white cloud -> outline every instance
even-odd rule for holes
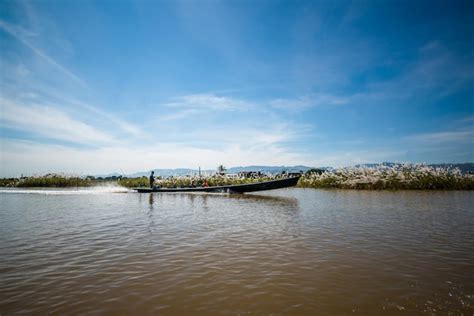
[[[42,174],[50,172],[64,172],[82,174],[100,174],[116,172],[127,174],[157,168],[172,168],[187,167],[192,168],[215,169],[218,165],[223,164],[228,167],[235,166],[258,165],[288,165],[329,166],[339,167],[370,162],[393,161],[398,161],[404,157],[406,151],[399,151],[378,149],[362,151],[342,151],[309,155],[289,150],[273,142],[267,143],[258,141],[249,146],[235,143],[211,148],[199,148],[190,144],[170,143],[157,143],[145,146],[109,146],[98,148],[72,148],[67,146],[46,144],[28,141],[19,141],[3,140],[1,144],[2,150],[0,157],[0,176],[6,177],[21,175]]]
[[[4,21],[0,20],[0,29],[2,29],[14,37],[19,41],[29,48],[37,55],[60,71],[67,76],[72,79],[77,83],[84,87],[88,87],[87,86],[86,82],[80,78],[70,70],[58,63],[58,62],[36,47],[30,42],[25,34],[30,34],[25,30],[17,26],[12,25]]]
[[[113,172],[129,173],[156,168],[199,167],[212,169],[221,164],[228,166],[261,164],[268,165],[290,165],[298,163],[308,163],[303,155],[290,152],[276,145],[266,145],[249,147],[244,145],[234,144],[212,148],[198,148],[193,146],[173,143],[160,143],[139,147],[127,146],[103,147],[94,149],[88,148],[73,148],[60,145],[45,144],[28,141],[18,141],[2,140],[2,153],[0,157],[0,176],[17,176],[21,174],[40,174],[50,172],[66,172],[82,174],[97,174]]]
[[[215,110],[235,110],[246,106],[246,102],[230,98],[217,96],[213,94],[204,94],[193,94],[182,96],[176,98],[171,102],[165,104],[166,106],[180,108],[206,109]]]
[[[101,110],[99,108],[80,102],[73,102],[69,104],[75,104],[80,107],[100,116],[101,116],[111,122],[120,129],[134,136],[139,137],[148,137],[148,134],[144,132],[141,128],[135,125],[125,121],[111,114]]]
[[[165,107],[173,110],[173,112],[168,114],[163,114],[160,118],[161,121],[169,121],[183,119],[201,114],[217,114],[223,112],[244,111],[248,110],[257,111],[274,110],[299,111],[318,106],[335,106],[348,104],[351,100],[352,96],[340,96],[324,93],[315,94],[298,98],[292,98],[285,99],[281,98],[258,102],[251,102],[246,100],[230,97],[218,96],[214,94],[194,94],[182,96],[175,98],[170,102],[164,104]]]
[[[198,114],[206,114],[220,112],[224,111],[228,112],[249,109],[253,105],[249,102],[229,97],[219,96],[212,94],[191,94],[174,98],[169,102],[165,103],[164,106],[173,110],[173,113],[163,115],[160,119],[166,121],[181,119]]]
[[[0,101],[0,108],[1,112],[0,119],[0,127],[24,131],[48,138],[67,141],[84,144],[100,144],[112,142],[113,138],[107,134],[87,124],[73,119],[63,112],[51,107],[36,105],[28,106],[15,103],[1,98]]]
[[[300,164],[309,162],[305,154],[292,148],[291,143],[301,137],[305,126],[294,126],[288,122],[274,119],[271,124],[258,118],[254,122],[235,120],[230,123],[221,124],[218,122],[210,128],[189,128],[168,130],[169,126],[157,125],[154,131],[161,135],[159,143],[149,143],[150,139],[140,138],[140,142],[134,144],[131,139],[118,141],[115,132],[109,135],[91,125],[76,119],[84,115],[72,116],[56,107],[30,101],[24,103],[14,102],[1,98],[1,108],[0,127],[18,130],[49,138],[82,144],[95,145],[94,148],[79,148],[62,145],[44,144],[34,141],[12,141],[6,138],[0,139],[2,150],[2,158],[1,173],[14,172],[16,176],[21,173],[64,172],[91,173],[124,172],[133,172],[148,168],[196,167],[213,168],[218,164],[233,165],[266,164]],[[206,98],[196,97],[186,99],[193,100],[190,104],[198,104],[205,99],[214,100],[207,109],[223,105],[226,110],[240,105],[246,102],[229,98],[215,97]],[[108,118],[107,113],[79,102],[65,102]],[[200,111],[196,108],[189,107],[185,111]]]
[[[217,123],[209,127],[204,128],[192,127],[181,129],[177,131],[172,130],[167,132],[166,127],[157,129],[157,134],[162,135],[159,140],[184,144],[188,144],[205,148],[214,148],[223,146],[240,145],[250,148],[256,148],[260,146],[273,145],[283,147],[290,152],[291,143],[300,139],[308,132],[308,127],[303,124],[291,124],[291,122],[281,122],[275,121],[271,124],[258,122],[251,124],[247,122],[236,121],[231,123],[226,122],[222,124]]]
[[[23,101],[25,94],[29,102],[23,102],[23,105],[31,103],[44,106],[51,105],[55,108],[60,109],[66,113],[70,113],[75,108],[88,111],[92,113],[91,118],[95,117],[103,122],[112,123],[115,130],[119,129],[130,135],[137,137],[148,137],[148,135],[139,127],[124,120],[97,107],[81,101],[74,100],[70,95],[75,93],[70,90],[66,93],[61,85],[48,84],[46,80],[38,80],[38,73],[43,73],[37,69],[30,69],[27,62],[21,61],[17,63],[5,60],[3,63],[4,69],[1,96],[5,98],[9,94],[10,99],[19,99]],[[53,23],[45,19],[38,20],[35,10],[28,4],[24,3],[28,18],[34,20],[36,27],[33,27],[35,32],[13,24],[0,20],[0,29],[11,35],[26,46],[30,48],[33,53],[40,57],[43,64],[47,65],[48,74],[44,73],[45,77],[51,77],[51,70],[56,69],[77,83],[84,87],[88,87],[85,81],[51,57],[37,47],[35,43],[35,39],[41,39],[40,34],[53,33],[52,38],[48,36],[48,48],[53,40],[55,44],[61,43],[65,45],[60,45],[60,51],[69,50],[70,48],[66,41],[59,39],[57,29]]]
[[[186,110],[181,110],[169,114],[161,115],[160,118],[161,121],[172,121],[181,119],[189,117],[200,113],[202,111],[195,109],[184,109]]]
[[[269,126],[265,124],[246,126],[237,121],[231,127],[227,124],[203,129],[184,129],[175,134],[169,133],[159,127],[155,132],[161,135],[159,143],[142,142],[134,143],[130,141],[114,142],[112,138],[85,124],[73,120],[64,113],[52,108],[41,106],[20,106],[10,102],[7,106],[1,106],[6,114],[1,116],[1,126],[13,127],[48,137],[81,143],[96,144],[94,148],[78,148],[61,145],[44,144],[34,141],[13,141],[9,139],[0,139],[2,151],[0,176],[16,176],[22,173],[27,174],[53,172],[71,172],[83,174],[100,174],[112,172],[132,173],[137,171],[155,168],[201,167],[214,169],[220,163],[228,166],[257,164],[272,165],[308,164],[310,161],[305,154],[294,150],[290,143],[301,136],[301,127],[295,127],[288,123],[276,123]]]
[[[171,102],[165,104],[166,106],[176,108],[199,109],[218,110],[225,110],[229,111],[242,109],[248,107],[250,104],[247,102],[233,98],[224,97],[211,94],[193,94],[189,95],[181,96],[176,98]]]
[[[120,130],[134,137],[148,138],[149,136],[143,129],[136,125],[126,121],[120,118],[115,115],[105,111],[98,107],[82,101],[80,101],[62,91],[55,86],[48,86],[31,78],[27,78],[14,85],[7,85],[0,82],[0,88],[2,91],[0,95],[3,99],[19,103],[25,105],[38,105],[56,108],[70,115],[83,117],[97,121],[104,127],[113,127],[114,131]],[[32,72],[21,63],[17,65],[11,64],[7,66],[11,69],[14,69],[13,77],[19,76],[18,72],[30,73]]]

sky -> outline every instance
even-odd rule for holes
[[[273,165],[342,166],[385,161],[421,163],[474,162],[474,2],[470,1],[215,1],[206,0],[188,1],[42,1],[0,0],[0,177],[58,172],[80,174],[130,173],[157,168],[194,168],[213,169],[219,166]]]

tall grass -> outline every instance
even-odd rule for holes
[[[198,176],[191,177],[187,176],[179,177],[171,177],[164,179],[157,179],[155,182],[155,186],[158,186],[166,188],[171,188],[190,187],[194,186],[197,187],[204,186],[206,182],[208,186],[216,186],[227,185],[244,184],[253,183],[261,181],[266,181],[272,179],[268,177],[255,179],[245,178],[230,178],[220,175],[213,175],[215,176],[203,177],[196,177]],[[145,177],[139,178],[131,178],[121,179],[118,184],[129,188],[136,187],[149,187],[149,179]]]
[[[361,167],[342,168],[326,171],[320,174],[313,174],[302,177],[299,182],[299,186],[303,187],[322,188],[361,189],[392,190],[403,189],[426,190],[474,190],[474,175],[466,174],[462,174],[459,169],[441,168],[436,168],[420,164],[398,164],[393,166]]]
[[[0,187],[15,187],[19,179],[15,178],[4,178],[0,179]]]
[[[86,178],[62,176],[58,175],[43,177],[31,177],[19,179],[15,186],[18,187],[85,187],[92,186],[97,184],[97,182],[91,179]]]
[[[117,183],[122,186],[129,188],[138,187],[145,187],[149,186],[149,179],[146,177],[139,177],[137,178],[127,178],[119,179]]]

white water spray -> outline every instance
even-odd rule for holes
[[[99,194],[122,193],[129,193],[134,191],[117,185],[111,184],[106,184],[108,185],[103,185],[91,187],[77,188],[6,188],[0,189],[0,194],[30,194],[53,195],[68,195],[91,194]]]

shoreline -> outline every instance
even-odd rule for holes
[[[474,190],[474,174],[468,173],[462,173],[458,168],[437,168],[421,165],[414,165],[407,164],[403,165],[370,167],[360,167],[342,168],[330,170],[317,170],[309,171],[301,175],[297,187],[321,189],[375,190],[422,190],[426,191],[435,190]],[[69,176],[62,174],[49,174],[44,176],[0,179],[0,187],[35,188],[52,188],[89,187],[111,185],[127,188],[149,187],[149,178],[145,176],[132,178],[119,176],[103,177],[88,176],[84,177],[76,176]],[[249,184],[273,180],[287,177],[293,174],[282,173],[277,175],[266,175],[233,177],[223,174],[217,174],[210,176],[173,176],[165,178],[155,177],[154,185],[166,188],[177,188]]]
[[[370,185],[353,187],[333,186],[312,186],[299,184],[293,188],[309,189],[334,190],[359,191],[384,191],[388,192],[403,191],[423,191],[427,192],[432,191],[474,191],[474,184],[451,187],[437,187],[435,186],[422,188],[416,187],[406,186],[388,187],[390,186],[380,187],[375,187]],[[56,185],[44,186],[9,186],[1,185],[0,189],[23,189],[27,190],[42,189],[85,189],[98,188],[117,187],[125,189],[142,188],[146,188],[149,186],[126,186],[116,182],[98,182],[88,185],[66,185],[60,186]]]

